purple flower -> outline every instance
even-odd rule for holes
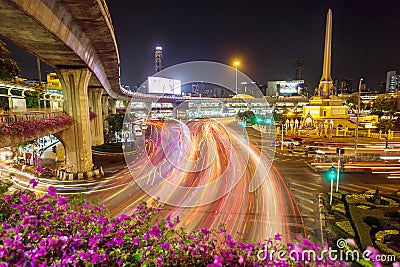
[[[25,205],[29,204],[30,201],[29,200],[27,196],[25,195],[27,194],[22,194],[20,197],[20,199],[23,205]]]
[[[38,185],[38,183],[36,179],[30,179],[29,183],[33,186],[31,187],[34,188]]]
[[[89,263],[94,264],[95,264],[99,261],[99,257],[98,253],[94,253],[92,256],[91,262]]]
[[[282,237],[281,234],[279,234],[279,233],[275,235],[275,240],[279,241],[283,240],[280,238]]]
[[[67,198],[63,197],[57,196],[57,204],[60,206],[62,206],[68,202]]]
[[[137,238],[137,237],[133,239],[132,242],[134,245],[138,245],[140,240],[140,238]]]
[[[159,258],[156,259],[157,267],[161,267],[163,262],[163,259]]]
[[[5,221],[3,222],[2,223],[2,227],[3,229],[7,229],[11,227],[6,223],[8,222]]]
[[[174,226],[174,224],[172,220],[171,221],[171,217],[169,214],[168,217],[166,219],[168,226],[168,227],[172,229]]]
[[[215,266],[223,266],[223,258],[218,255],[214,255],[214,262],[213,262]]]
[[[56,190],[53,186],[49,186],[48,189],[48,194],[52,196],[56,196]]]
[[[159,246],[167,251],[171,250],[170,249],[170,245],[167,241],[165,242],[164,243],[159,245]]]
[[[206,235],[207,235],[211,232],[206,228],[201,228],[201,232]]]
[[[5,248],[6,247],[11,247],[13,244],[14,240],[11,238],[6,238],[4,241]]]
[[[152,226],[152,228],[149,232],[149,234],[154,236],[155,237],[160,238],[162,236],[162,232],[158,226],[157,225],[153,225],[155,226]]]
[[[226,231],[226,229],[222,227],[221,226],[220,231],[221,233],[225,233]]]
[[[4,198],[5,201],[8,202],[12,199],[12,196],[10,195],[6,195]]]

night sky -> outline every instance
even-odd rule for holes
[[[154,72],[154,49],[157,44],[163,47],[165,67],[188,61],[207,60],[230,64],[237,58],[241,61],[240,69],[259,84],[265,84],[266,80],[289,79],[294,78],[295,72],[293,66],[295,59],[299,58],[304,65],[304,76],[312,88],[318,83],[321,74],[326,13],[331,7],[333,14],[332,79],[353,79],[353,87],[357,86],[359,77],[364,77],[368,87],[375,89],[379,87],[380,82],[386,80],[386,71],[391,70],[400,71],[400,19],[399,14],[400,0],[357,0],[325,1],[321,0],[263,1],[246,1],[238,2],[221,0],[205,1],[136,1],[108,0],[108,5],[112,18],[119,50],[121,65],[121,82],[132,86],[141,83]],[[22,69],[22,75],[29,78],[36,78],[35,59],[9,45]],[[48,71],[49,67],[44,66],[42,71]]]

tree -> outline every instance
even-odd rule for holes
[[[378,124],[377,127],[378,132],[380,129],[383,133],[387,133],[389,129],[390,130],[393,130],[395,128],[395,124],[391,121],[393,120],[385,119],[381,119]]]
[[[124,118],[124,114],[120,113],[116,113],[118,114],[112,114],[108,116],[106,120],[107,120],[109,125],[110,131],[111,132],[118,132],[122,130]]]
[[[0,79],[6,80],[10,80],[19,75],[20,73],[20,69],[16,62],[13,59],[9,58],[10,52],[6,47],[5,43],[4,42],[0,40]]]
[[[359,96],[358,94],[353,94],[349,97],[350,98],[346,100],[346,105],[347,105],[352,108],[355,109],[357,109],[358,104],[358,100]],[[364,109],[366,105],[360,100],[360,109]]]
[[[396,99],[392,95],[386,94],[381,94],[373,101],[372,108],[372,113],[378,115],[380,119],[383,115],[389,115],[392,119],[392,117],[397,110],[397,106]]]

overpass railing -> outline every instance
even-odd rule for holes
[[[48,118],[52,118],[61,116],[66,115],[65,112],[61,111],[58,111],[54,112],[32,112],[28,113],[8,114],[0,114],[0,123],[4,123],[17,122],[31,120],[36,120]]]

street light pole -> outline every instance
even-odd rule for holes
[[[358,99],[357,112],[356,122],[355,137],[355,142],[354,149],[355,147],[355,152],[356,154],[358,140],[358,136],[359,132],[358,133],[359,122],[360,104],[361,93],[361,89],[363,78],[360,78],[359,85]]]
[[[339,188],[339,183],[340,167],[340,163],[341,157],[340,159],[341,154],[341,150],[339,147],[338,152],[338,158],[337,173],[336,189],[336,192],[338,192]]]
[[[331,179],[330,183],[331,181],[330,188],[330,205],[332,205],[333,190],[333,179]]]
[[[235,67],[235,87],[236,97],[238,94],[238,67],[240,64],[240,62],[239,61],[235,61],[234,63]]]
[[[236,64],[235,66],[235,70],[236,68],[235,75],[235,87],[236,95],[237,97],[237,92],[238,94],[237,89],[237,74],[238,68]]]

